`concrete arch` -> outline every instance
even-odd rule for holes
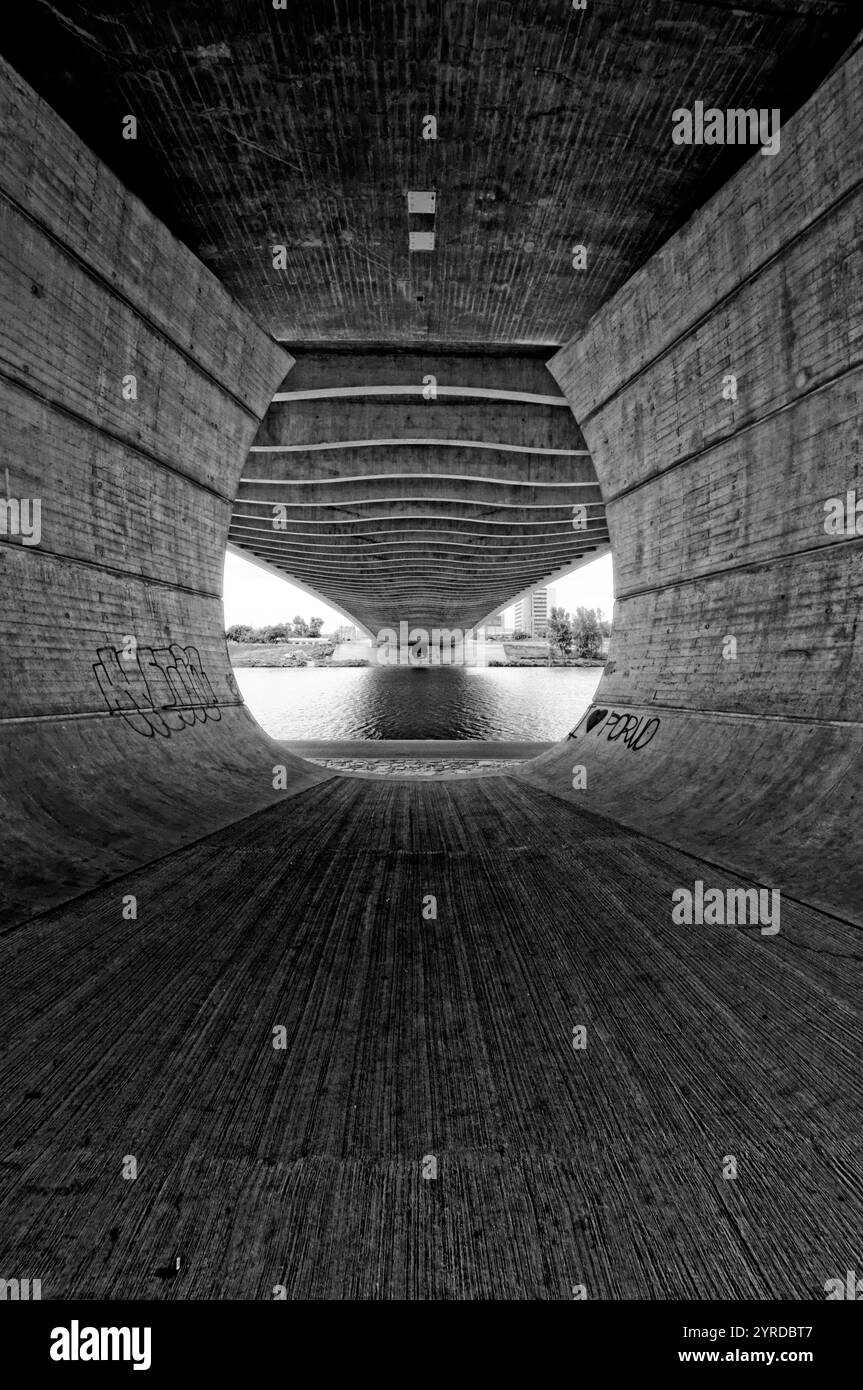
[[[755,157],[551,362],[597,464],[619,567],[617,634],[597,707],[661,721],[663,733],[636,755],[600,721],[523,774],[544,788],[571,798],[568,769],[576,746],[593,771],[586,804],[730,866],[778,880],[790,892],[859,920],[860,867],[846,828],[859,818],[861,719],[857,625],[848,619],[859,594],[860,540],[831,543],[819,527],[822,496],[842,495],[860,479],[854,425],[860,367],[850,327],[858,310],[848,269],[860,248],[848,231],[859,197],[853,154],[859,124],[858,54],[812,99],[839,113],[828,159],[815,144],[819,121],[804,109],[774,163]],[[271,770],[275,753],[238,701],[222,639],[217,577],[242,468],[258,424],[291,362],[10,69],[3,67],[3,110],[13,138],[2,189],[10,306],[2,360],[4,409],[12,450],[11,493],[43,499],[45,540],[35,549],[8,535],[0,548],[8,589],[26,597],[28,620],[7,616],[3,733],[9,787],[2,828],[13,869],[7,881],[6,920],[54,901],[276,800]],[[813,615],[830,594],[830,654],[814,673],[794,646],[794,632],[811,640]],[[827,304],[814,340],[778,312],[789,279],[801,305]],[[755,568],[766,577],[761,606],[745,599],[737,578]],[[98,186],[107,210],[94,239],[83,193]],[[492,537],[499,523],[435,515],[435,520]],[[43,150],[63,156],[63,215]],[[136,783],[148,788],[121,834],[114,829]],[[119,654],[129,635],[148,656],[125,670]],[[291,767],[291,786],[304,787],[322,775],[300,761]],[[741,493],[749,502],[747,530],[729,543]],[[738,636],[738,665],[722,662],[720,636]],[[738,400],[723,401],[720,380],[738,367]],[[752,217],[767,250],[758,265],[750,260]],[[121,395],[127,367],[140,379],[136,402]],[[359,598],[361,585],[338,583],[333,596]],[[63,802],[54,794],[58,763],[69,783]],[[682,506],[688,493],[707,498],[710,511]],[[780,634],[767,617],[777,601],[786,619]],[[54,643],[33,634],[55,632],[60,610],[67,616]],[[767,326],[760,345],[747,329],[754,320]],[[157,257],[161,275],[152,279],[141,269]],[[711,422],[704,437],[692,433],[698,418]],[[804,466],[784,467],[791,450]],[[389,520],[367,515],[350,526]]]

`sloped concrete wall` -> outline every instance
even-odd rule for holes
[[[863,265],[861,261],[863,94],[863,53],[857,52],[784,127],[778,156],[755,155],[733,179],[660,250],[550,363],[588,442],[605,499],[616,570],[615,628],[606,674],[576,736],[534,765],[526,775],[571,800],[858,921],[863,920],[863,864],[859,851],[863,773],[863,534],[827,535],[825,502],[855,489],[863,501],[860,422],[863,391]],[[572,766],[586,767],[587,788],[573,789]]]
[[[243,709],[223,639],[222,565],[233,496],[250,442],[292,360],[232,301],[212,275],[143,207],[7,65],[0,63],[0,122],[5,136],[0,187],[0,492],[13,503],[0,542],[0,760],[0,855],[3,865],[0,922],[13,922],[257,810],[285,793],[273,791],[273,765],[286,760]],[[15,526],[21,500],[41,505],[41,532]],[[288,787],[296,789],[320,778],[308,764],[291,762]],[[137,400],[124,397],[127,376],[137,377]]]

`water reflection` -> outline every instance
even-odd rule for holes
[[[555,740],[566,735],[590,703],[601,675],[601,668],[482,668],[448,667],[415,670],[408,668],[372,666],[365,668],[236,669],[235,677],[252,714],[273,737],[292,739],[458,739]]]

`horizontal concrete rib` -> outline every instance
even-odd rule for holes
[[[509,453],[555,457],[591,457],[587,449],[529,446],[514,444],[504,440],[454,438],[446,436],[412,435],[405,434],[386,438],[370,438],[305,442],[307,443],[270,445],[254,444],[250,450],[251,454],[282,454],[344,449],[415,448],[419,446],[427,446],[435,449],[446,448],[489,450]]]
[[[368,397],[394,398],[403,397],[445,398],[494,400],[525,404],[537,404],[546,406],[567,408],[568,404],[564,395],[545,395],[483,387],[442,385],[377,385],[331,387],[308,390],[296,390],[276,393],[273,399],[276,403]]]
[[[256,548],[269,555],[283,557],[299,564],[318,567],[325,573],[331,566],[334,573],[338,573],[340,569],[361,567],[367,571],[384,570],[391,572],[413,568],[428,573],[471,573],[478,569],[487,572],[507,569],[516,571],[549,563],[550,558],[558,556],[561,560],[578,553],[578,549],[540,551],[528,556],[477,556],[473,562],[463,553],[453,555],[436,551],[433,542],[428,541],[424,547],[392,554],[370,554],[358,551],[322,555],[304,551],[300,548],[261,543]]]
[[[509,489],[523,488],[535,491],[539,494],[584,489],[599,491],[595,477],[578,479],[564,476],[539,482],[523,477],[500,478],[489,475],[422,471],[416,470],[404,472],[383,472],[345,476],[305,479],[288,476],[267,476],[245,475],[239,480],[241,486],[258,487],[268,486],[283,489],[299,488],[298,497],[305,498],[335,487],[335,498],[352,487],[374,485],[376,495],[383,495],[393,483],[418,487],[425,483],[432,489],[455,482],[462,488],[477,486],[489,489],[489,496],[494,496],[492,489],[501,487]],[[316,493],[310,493],[307,489],[317,489]]]
[[[527,512],[542,510],[572,513],[573,507],[592,503],[596,509],[603,506],[599,487],[582,483],[575,489],[520,490],[518,485],[475,483],[459,480],[457,487],[439,487],[433,475],[427,478],[416,475],[403,481],[394,480],[379,487],[350,481],[333,492],[331,483],[310,485],[293,494],[290,483],[241,484],[234,504],[260,503],[293,511],[334,509],[342,507],[385,506],[418,503],[429,506],[483,507],[491,511],[503,508]]]
[[[242,521],[232,521],[231,532],[243,533],[249,543],[259,540],[297,548],[305,553],[335,554],[408,553],[416,549],[416,540],[429,536],[426,528],[391,529],[349,534],[325,534],[307,531],[274,529],[270,526],[258,526]],[[472,550],[492,556],[496,554],[528,555],[553,548],[566,549],[578,540],[577,535],[571,540],[567,532],[554,532],[546,539],[533,533],[508,535],[491,534],[480,541],[466,532],[435,527],[433,537],[436,550]],[[596,526],[590,533],[596,535],[603,528]]]
[[[261,425],[255,443],[259,446],[318,444],[325,440],[347,441],[411,437],[461,440],[478,443],[500,440],[528,451],[535,449],[587,448],[568,410],[560,408],[556,396],[554,405],[527,404],[504,400],[474,399],[456,402],[452,398],[417,402],[409,398],[389,402],[376,398],[349,398],[332,401],[273,401]]]
[[[247,541],[246,545],[263,556],[276,560],[281,559],[300,568],[320,567],[322,573],[363,565],[370,573],[373,566],[394,573],[402,564],[411,564],[429,574],[458,570],[473,558],[473,571],[489,573],[524,571],[525,567],[556,567],[583,554],[589,547],[537,551],[527,556],[503,554],[496,556],[479,555],[471,557],[469,549],[454,553],[431,546],[427,555],[420,556],[415,548],[388,553],[351,551],[333,557],[330,553],[323,557],[312,551],[264,544],[252,545]]]
[[[381,344],[357,344],[349,348],[335,344],[325,347],[306,344],[291,351],[297,362],[279,389],[284,391],[370,385],[385,382],[414,386],[433,375],[439,384],[455,385],[466,382],[477,388],[513,390],[542,395],[555,394],[559,399],[563,394],[545,366],[555,349],[514,349],[489,342],[479,351],[475,348],[454,349],[447,345],[420,347],[404,343],[393,349]]]
[[[288,522],[291,529],[325,526],[329,535],[365,533],[359,529],[384,522],[394,525],[401,523],[410,526],[417,522],[429,523],[454,522],[465,534],[478,527],[477,534],[482,534],[485,528],[494,527],[518,534],[527,534],[528,528],[537,528],[548,534],[583,534],[592,527],[605,526],[604,510],[596,513],[596,520],[591,520],[589,511],[587,526],[574,531],[571,519],[527,519],[522,515],[510,515],[497,518],[483,517],[467,517],[458,513],[386,512],[370,515],[345,516],[344,509],[331,508],[332,516],[310,517],[307,509],[300,509],[301,514]],[[249,501],[244,505],[266,507],[266,512],[253,513],[236,512],[234,516],[247,520],[259,520],[268,513],[272,519],[273,504]],[[519,508],[513,508],[512,513],[519,513]],[[427,499],[419,499],[423,506]],[[279,528],[272,528],[275,535]]]

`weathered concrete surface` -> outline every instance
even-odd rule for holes
[[[589,1299],[824,1299],[824,1282],[858,1266],[861,1223],[859,932],[803,906],[784,904],[780,935],[762,938],[757,927],[675,926],[668,919],[672,890],[696,879],[737,887],[736,879],[508,776],[415,782],[337,777],[0,938],[7,1043],[0,1061],[0,1262],[43,1280],[43,1298],[270,1299],[277,1282],[291,1299],[572,1299],[572,1285],[584,1282]],[[121,892],[138,897],[138,920],[122,920]],[[123,1155],[137,1156],[137,1180],[122,1181]],[[738,1180],[723,1180],[725,1155],[737,1156]],[[571,1047],[574,1025],[587,1027],[587,1049]],[[437,1179],[423,1178],[423,1156],[437,1159]],[[437,918],[422,917],[426,894],[436,896]],[[285,1049],[273,1048],[275,1026],[284,1027]]]
[[[284,797],[273,788],[273,764],[286,760],[243,709],[222,637],[221,569],[236,482],[256,427],[291,360],[252,323],[202,265],[167,232],[6,65],[0,62],[0,121],[5,137],[0,184],[0,418],[3,482],[11,498],[41,499],[41,543],[29,546],[19,534],[0,535],[0,585],[7,597],[0,619],[0,755],[4,786],[0,815],[3,874],[0,921],[17,920]],[[323,774],[290,758],[289,790],[308,786]],[[130,373],[137,379],[137,399],[124,399],[123,382]]]
[[[863,579],[863,536],[825,534],[825,501],[863,487],[859,426],[863,393],[860,145],[863,132],[863,54],[859,50],[787,125],[778,157],[756,157],[654,257],[551,363],[587,438],[604,494],[616,565],[617,600],[610,659],[593,708],[610,712],[536,764],[526,775],[560,795],[863,922],[863,865],[859,852],[863,779],[863,632],[858,621]],[[587,789],[572,790],[572,766],[587,768]],[[737,377],[737,400],[723,398],[723,379]]]
[[[742,161],[746,151],[710,144],[677,151],[670,145],[670,110],[703,100],[745,107],[780,107],[784,118],[812,92],[859,27],[859,3],[832,0],[592,1],[576,12],[570,0],[392,0],[304,0],[274,11],[271,1],[113,0],[109,7],[54,0],[20,7],[4,39],[14,63],[118,173],[204,261],[258,321],[282,340],[364,341],[564,344]],[[406,191],[438,189],[435,253],[409,253]],[[132,111],[140,121],[137,141],[121,140],[122,116]],[[572,270],[572,246],[591,248],[586,272]],[[421,138],[426,113],[438,119],[437,140]],[[272,244],[286,246],[286,269],[273,269]]]

